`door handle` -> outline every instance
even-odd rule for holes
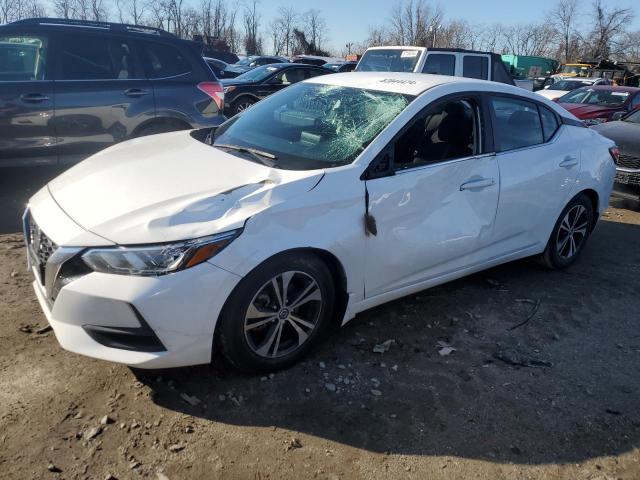
[[[24,94],[20,96],[20,99],[26,102],[35,103],[37,103],[49,100],[49,96],[43,95],[39,93],[30,93],[28,94]]]
[[[567,156],[562,160],[564,161],[560,162],[559,166],[565,168],[570,168],[578,164],[578,161],[576,157],[571,156]]]
[[[133,97],[140,97],[148,94],[149,92],[146,90],[135,88],[130,88],[132,89],[125,90],[124,93],[126,96]]]
[[[491,178],[481,178],[483,179],[474,180],[464,183],[460,187],[460,191],[469,190],[478,190],[490,187],[495,185],[495,180]]]

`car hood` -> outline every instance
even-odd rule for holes
[[[558,98],[564,95],[570,91],[556,90],[546,89],[544,90],[540,90],[536,92],[538,94],[542,96],[551,100]]]
[[[570,112],[577,117],[581,119],[598,117],[599,116],[608,116],[617,111],[621,108],[610,108],[602,106],[596,105],[582,104],[560,103],[561,106]]]
[[[87,230],[117,244],[144,244],[189,239],[242,227],[246,219],[274,205],[311,190],[322,178],[324,170],[292,171],[274,169],[241,158],[205,144],[193,138],[188,130],[136,139],[113,146],[78,164],[48,184],[49,193],[70,218]]]
[[[620,149],[622,154],[625,154],[640,157],[640,124],[624,121],[615,121],[596,125],[591,128],[606,137],[614,141]]]

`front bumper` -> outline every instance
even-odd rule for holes
[[[209,363],[211,359],[214,332],[216,323],[225,301],[241,277],[206,262],[183,271],[156,277],[128,276],[73,270],[74,274],[60,281],[69,264],[76,263],[84,248],[59,247],[55,238],[50,242],[53,246],[43,268],[35,254],[30,230],[26,221],[25,228],[30,267],[35,277],[33,287],[40,305],[60,344],[64,349],[87,356],[142,368],[167,368]],[[36,235],[46,237],[45,226]]]

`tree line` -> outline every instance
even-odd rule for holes
[[[280,7],[269,23],[265,21],[260,0],[245,0],[239,3],[228,0],[155,0],[0,0],[0,22],[5,23],[22,18],[50,16],[72,19],[121,22],[162,28],[184,38],[192,38],[195,34],[226,41],[232,51],[253,54],[269,53],[288,56],[297,54],[338,55],[361,53],[369,46],[396,45],[410,45],[445,48],[460,48],[549,57],[565,62],[603,59],[640,61],[640,32],[629,28],[635,16],[632,9],[605,5],[602,0],[558,0],[556,6],[539,22],[514,25],[495,24],[485,25],[473,24],[464,19],[448,18],[440,6],[427,0],[398,0],[392,5],[384,23],[369,27],[366,40],[348,43],[331,51],[328,47],[330,28],[318,9],[301,10],[294,7]]]

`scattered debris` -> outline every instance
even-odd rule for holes
[[[85,440],[90,440],[96,437],[101,434],[103,430],[102,427],[93,427],[85,432],[83,436]]]
[[[100,420],[100,424],[102,425],[106,425],[116,422],[108,415],[104,415]]]
[[[13,278],[14,278],[18,276],[18,272],[16,271],[12,271],[10,275],[12,279]]]
[[[157,472],[156,474],[157,476],[157,480],[170,480],[168,476],[161,472]]]
[[[606,407],[605,412],[612,415],[621,415],[622,413],[621,411],[609,408],[607,408]]]
[[[48,324],[35,330],[35,333],[38,334],[43,334],[48,332],[52,330],[52,329],[51,325]]]
[[[443,341],[438,341],[437,343],[439,348],[438,352],[440,356],[447,356],[457,350],[448,343]]]
[[[507,331],[512,331],[528,323],[536,314],[541,304],[541,300],[537,299],[535,302],[534,306],[532,310],[526,318],[521,322],[515,325],[508,328]],[[517,299],[517,301],[528,303],[532,302],[528,299]]]
[[[115,476],[111,474],[108,474],[106,475],[104,480],[119,480]]]
[[[185,433],[189,434],[194,432],[194,428],[193,427],[189,425],[190,426],[185,427]]]
[[[512,349],[502,349],[504,350],[499,350],[493,354],[493,357],[510,365],[528,367],[551,367],[554,365],[550,362],[544,361],[538,359],[527,357]]]
[[[302,448],[302,444],[298,438],[292,437],[294,438],[289,439],[285,441],[286,448],[286,452],[294,449]]]
[[[325,386],[326,389],[332,392],[335,392],[337,388],[335,384],[331,383],[326,383]]]
[[[49,464],[46,469],[50,472],[55,473],[61,473],[62,471],[61,469],[53,464]]]
[[[380,390],[376,389],[371,389],[370,391],[372,395],[377,396],[381,396],[382,394],[382,392]]]
[[[319,368],[324,369],[326,368],[326,366],[325,362],[320,361],[318,364]]]
[[[185,447],[184,445],[178,444],[173,444],[168,447],[169,451],[176,453],[182,451]]]
[[[29,334],[33,332],[33,327],[30,325],[22,325],[19,327],[19,331],[25,333]]]
[[[373,351],[375,353],[384,353],[388,351],[393,343],[396,341],[392,339],[388,339],[382,343],[374,346]]]
[[[129,465],[130,470],[131,469],[134,469],[138,468],[141,464],[140,462],[134,459],[132,459]]]
[[[191,396],[185,393],[181,393],[180,396],[183,400],[192,406],[196,406],[200,404],[202,402],[195,396]]]

